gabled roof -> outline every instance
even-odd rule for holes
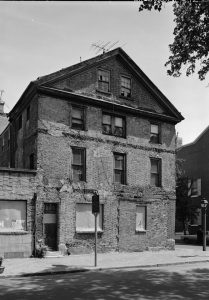
[[[40,77],[36,80],[30,83],[32,89],[42,86],[48,87],[52,83],[62,80],[77,73],[81,72],[99,63],[101,63],[113,57],[116,57],[126,64],[128,68],[132,71],[144,86],[149,90],[151,94],[153,94],[158,103],[167,109],[173,117],[177,123],[184,119],[181,114],[167,98],[153,83],[137,65],[127,54],[122,48],[117,48],[113,50],[102,54],[92,58],[71,66],[60,70],[56,72]],[[9,115],[12,115],[17,104],[12,110]],[[25,91],[19,101],[21,101],[21,98],[24,97]],[[28,90],[29,86],[28,87],[26,90]]]
[[[185,144],[185,145],[180,146],[177,150],[178,151],[182,149],[190,146],[194,146],[205,134],[209,131],[209,124],[199,135],[193,142]]]
[[[9,123],[8,119],[6,115],[7,114],[0,114],[0,134],[3,132]]]

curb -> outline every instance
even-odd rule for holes
[[[193,264],[209,262],[209,259],[205,260],[192,261],[178,262],[169,263],[151,264],[142,265],[130,266],[110,267],[98,267],[86,268],[82,268],[67,270],[53,271],[39,272],[29,273],[10,275],[6,275],[0,276],[0,278],[5,278],[24,277],[30,277],[39,276],[54,275],[65,274],[76,273],[80,273],[96,271],[111,270],[130,269],[132,269],[139,268],[137,269],[144,268],[162,267],[176,265]]]

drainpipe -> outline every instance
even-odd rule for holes
[[[36,207],[37,193],[34,193],[34,199],[33,197],[34,203],[34,221],[33,236],[33,251],[35,258],[36,256],[36,222],[37,224],[36,219]]]

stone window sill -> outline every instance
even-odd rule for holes
[[[76,233],[81,234],[93,234],[96,232],[93,230],[76,230]],[[97,230],[97,233],[103,233],[103,230]]]
[[[148,231],[146,230],[136,230],[136,233],[146,233]]]
[[[132,101],[135,100],[131,97],[128,97],[121,95],[119,95],[119,98]]]
[[[99,89],[95,89],[97,90],[95,91],[103,94],[107,96],[111,96],[113,94],[110,92],[104,91]]]
[[[148,142],[152,145],[162,145],[162,143],[160,142],[156,143],[151,141]]]
[[[9,231],[10,230],[6,231],[7,230],[3,231],[0,230],[0,235],[24,235],[29,234],[29,231],[13,231],[15,230],[11,231],[13,230]]]

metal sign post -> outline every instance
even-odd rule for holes
[[[92,197],[92,213],[94,214],[95,218],[95,268],[97,265],[97,215],[99,214],[100,206],[99,200],[99,196],[97,192],[96,191]]]
[[[97,265],[97,213],[93,214],[95,215],[95,268]]]

